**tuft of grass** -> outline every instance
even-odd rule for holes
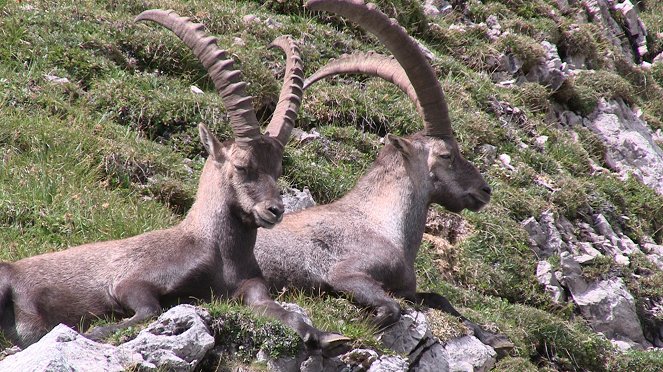
[[[258,315],[246,307],[233,302],[217,300],[203,305],[210,313],[212,320],[211,328],[215,338],[217,347],[221,347],[227,352],[232,353],[234,357],[245,363],[255,359],[258,352],[262,351],[271,357],[276,358],[282,356],[294,356],[303,348],[303,341],[293,330],[276,320]]]

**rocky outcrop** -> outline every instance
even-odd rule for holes
[[[607,149],[605,160],[608,166],[626,177],[631,174],[644,184],[655,190],[658,194],[663,194],[663,151],[654,140],[654,134],[648,125],[640,118],[621,100],[606,101],[602,99],[593,113],[583,123],[601,138],[605,144]]]
[[[55,328],[41,340],[27,348],[0,361],[0,371],[122,371],[133,368],[144,370],[191,371],[213,350],[215,342],[209,325],[214,321],[206,310],[189,305],[181,305],[168,310],[131,340],[116,346],[91,341],[63,324]],[[497,352],[471,335],[464,335],[442,342],[435,337],[424,313],[408,308],[398,322],[375,337],[398,355],[382,355],[371,349],[355,349],[335,358],[326,358],[314,351],[301,350],[297,355],[274,358],[262,350],[257,352],[256,359],[266,364],[270,371],[285,372],[373,371],[377,372],[424,371],[438,372],[451,371],[487,371],[495,365]],[[308,319],[306,312],[296,304],[283,303],[289,310],[299,312]],[[225,340],[230,343],[239,341]]]
[[[637,244],[615,227],[601,214],[592,215],[590,221],[577,221],[571,222],[562,217],[555,217],[551,212],[544,212],[538,219],[530,218],[521,223],[530,236],[530,244],[533,250],[540,258],[559,257],[560,266],[556,268],[547,260],[539,260],[536,271],[537,279],[556,303],[573,302],[594,330],[603,334],[621,348],[646,348],[659,343],[659,335],[663,329],[643,331],[643,322],[649,323],[648,327],[658,327],[656,304],[645,307],[651,319],[640,319],[636,310],[635,301],[622,278],[608,273],[604,276],[586,276],[584,268],[599,257],[608,258],[615,267],[626,266],[630,264],[630,256],[639,252],[644,253],[651,262],[657,264],[663,262],[663,247],[647,242]]]
[[[164,313],[154,322],[140,332],[136,338],[121,345],[118,350],[139,353],[146,362],[170,371],[186,371],[191,370],[202,360],[205,355],[214,345],[214,338],[208,326],[211,319],[206,310],[189,305],[179,305]]]
[[[288,188],[282,195],[283,202],[285,209],[285,213],[290,213],[314,206],[317,205],[316,204],[309,190],[305,188],[301,191],[297,189],[293,188]]]
[[[7,357],[0,362],[0,370],[5,371],[99,371],[110,372],[115,371],[120,372],[132,367],[140,366],[148,368],[155,368],[155,366],[146,364],[141,355],[130,350],[120,350],[113,346],[94,342],[84,337],[65,325],[59,325],[37,342],[22,351]]]
[[[561,257],[561,261],[563,277],[563,282],[570,292],[574,302],[579,308],[583,316],[595,331],[602,332],[608,339],[626,344],[624,346],[648,347],[652,345],[645,340],[642,328],[636,312],[634,297],[629,292],[621,278],[612,278],[604,280],[589,281],[583,277],[581,265],[569,252],[564,252]]]
[[[139,333],[136,338],[117,347],[112,345],[91,341],[65,325],[60,325],[56,327],[39,341],[20,352],[9,356],[0,362],[0,370],[5,371],[123,371],[134,368],[150,370],[189,371],[194,369],[206,353],[214,344],[214,338],[208,329],[209,315],[205,310],[189,305],[181,305],[173,308],[160,316],[157,320]]]

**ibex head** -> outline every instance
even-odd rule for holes
[[[489,202],[491,190],[476,167],[463,157],[453,134],[447,106],[444,94],[432,68],[418,45],[395,20],[389,18],[372,4],[366,4],[361,0],[309,0],[305,6],[312,10],[322,10],[338,14],[354,22],[364,29],[372,33],[393,53],[394,58],[374,53],[361,53],[343,56],[331,62],[312,75],[304,84],[304,89],[321,79],[332,75],[357,73],[377,76],[393,83],[406,93],[415,104],[424,122],[424,130],[408,138],[389,137],[390,144],[395,146],[405,156],[406,162],[424,164],[428,167],[428,177],[422,184],[429,186],[428,190],[430,202],[440,204],[452,211],[457,212],[466,209],[477,211]]]
[[[140,14],[135,21],[153,21],[173,31],[193,52],[207,70],[225,105],[235,137],[235,141],[220,142],[203,124],[199,125],[200,138],[209,155],[201,176],[199,194],[214,195],[219,193],[218,189],[224,184],[224,192],[231,192],[234,198],[225,198],[234,202],[231,208],[247,223],[262,227],[270,228],[281,221],[284,209],[276,181],[282,172],[281,163],[284,149],[292,129],[301,100],[303,79],[303,68],[297,47],[288,36],[279,37],[270,46],[282,49],[286,54],[287,58],[284,82],[275,112],[264,134],[262,134],[252,105],[252,97],[246,93],[246,83],[242,82],[240,71],[233,69],[233,59],[226,59],[226,52],[217,47],[216,38],[205,35],[203,25],[190,22],[189,18],[181,17],[172,11],[150,10]]]
[[[405,138],[388,135],[388,145],[396,148],[401,154],[408,170],[413,172],[425,178],[420,186],[428,191],[429,203],[440,204],[450,211],[459,212],[464,209],[478,211],[489,202],[491,190],[475,166],[463,157],[454,138],[442,138],[427,136],[421,133]],[[413,170],[418,167],[422,167],[419,171]]]

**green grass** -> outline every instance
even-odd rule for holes
[[[195,131],[201,121],[225,140],[232,136],[221,102],[205,72],[189,50],[167,30],[152,24],[134,24],[132,18],[147,7],[171,8],[202,23],[232,55],[249,86],[259,118],[268,120],[278,97],[284,57],[265,48],[278,35],[289,33],[301,42],[307,75],[340,54],[357,50],[386,52],[376,38],[335,17],[303,10],[302,1],[112,1],[0,1],[0,259],[10,261],[87,242],[121,238],[176,224],[191,205],[205,154]],[[520,222],[548,210],[572,220],[599,212],[635,241],[647,236],[663,244],[663,198],[632,179],[623,181],[612,175],[590,173],[590,160],[603,166],[604,145],[586,129],[574,127],[577,137],[551,119],[552,106],[563,104],[580,114],[591,114],[600,98],[620,98],[640,108],[653,129],[663,128],[663,69],[659,66],[649,71],[626,64],[592,24],[579,24],[573,12],[562,14],[554,1],[472,0],[442,18],[425,18],[420,0],[388,0],[376,2],[436,55],[434,66],[446,94],[457,138],[467,158],[480,164],[479,146],[489,143],[512,157],[515,173],[490,164],[481,167],[494,192],[492,204],[480,213],[463,212],[461,216],[472,226],[472,233],[454,246],[452,271],[442,273],[431,245],[423,245],[416,267],[421,288],[445,293],[470,319],[507,334],[517,347],[513,355],[498,362],[497,370],[659,370],[663,359],[658,352],[615,353],[605,339],[592,333],[569,306],[554,305],[535,279],[536,260]],[[373,79],[342,76],[318,84],[306,93],[297,125],[304,130],[316,129],[323,138],[309,143],[290,142],[285,151],[283,185],[309,188],[318,202],[331,202],[347,192],[375,158],[384,133],[410,134],[422,128],[413,104],[393,86]],[[523,60],[527,71],[543,57],[542,40],[558,43],[562,54],[585,53],[592,72],[580,72],[556,93],[534,82],[511,88],[496,87],[491,80],[491,60],[507,50]],[[369,314],[343,299],[286,292],[279,299],[300,303],[321,329],[346,334],[359,346],[382,348],[375,342]],[[662,276],[644,258],[636,255],[622,272],[642,314],[644,298],[661,299]],[[230,338],[259,337],[246,332],[266,324],[232,303],[209,304],[213,312],[226,315],[233,326],[224,331]],[[649,61],[663,46],[656,33],[661,31],[661,4],[646,0],[642,17],[648,28]],[[508,35],[492,43],[481,25],[453,28],[467,17],[478,23],[495,14]],[[525,123],[503,121],[490,107],[494,100],[508,102],[524,111]],[[271,323],[266,329],[279,333],[273,352],[286,352],[298,337]],[[463,331],[453,319],[439,316],[437,335],[447,337]],[[585,276],[598,278],[613,273],[609,260],[586,268]],[[249,365],[257,343],[239,360],[223,362]],[[543,148],[533,147],[534,137],[544,135],[550,137]],[[261,22],[246,26],[241,19],[248,14],[259,16]],[[68,78],[63,85],[48,80],[47,75]],[[190,93],[192,84],[203,90],[201,95]],[[273,28],[264,21],[269,18],[281,25]],[[578,32],[568,32],[575,23]]]

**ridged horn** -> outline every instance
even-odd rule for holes
[[[237,141],[244,142],[257,138],[261,135],[259,125],[252,104],[252,97],[246,93],[246,83],[241,80],[241,72],[232,68],[234,64],[233,59],[227,59],[226,51],[220,49],[216,44],[217,39],[206,34],[203,25],[191,22],[189,18],[180,16],[172,10],[153,9],[142,12],[135,18],[135,22],[144,21],[151,21],[157,23],[175,33],[191,50],[207,71],[223,101],[230,119],[230,123]]]
[[[286,145],[294,125],[301,102],[303,91],[303,64],[300,51],[298,46],[290,36],[285,35],[279,37],[272,42],[269,47],[271,48],[275,47],[281,49],[286,55],[286,62],[284,79],[277,105],[271,120],[267,126],[266,133],[275,138],[284,146]]]
[[[365,4],[363,0],[308,0],[305,5],[309,10],[331,12],[346,18],[377,37],[390,51],[405,71],[416,94],[423,118],[425,133],[430,136],[442,137],[453,135],[445,97],[434,71],[417,44],[397,22],[378,10],[375,4]]]
[[[332,60],[308,77],[304,83],[305,90],[318,81],[327,77],[342,74],[361,74],[379,77],[394,84],[405,93],[417,107],[418,112],[423,116],[416,93],[402,67],[394,57],[380,54],[373,52],[366,53],[355,53],[348,55],[343,55],[340,57]]]

